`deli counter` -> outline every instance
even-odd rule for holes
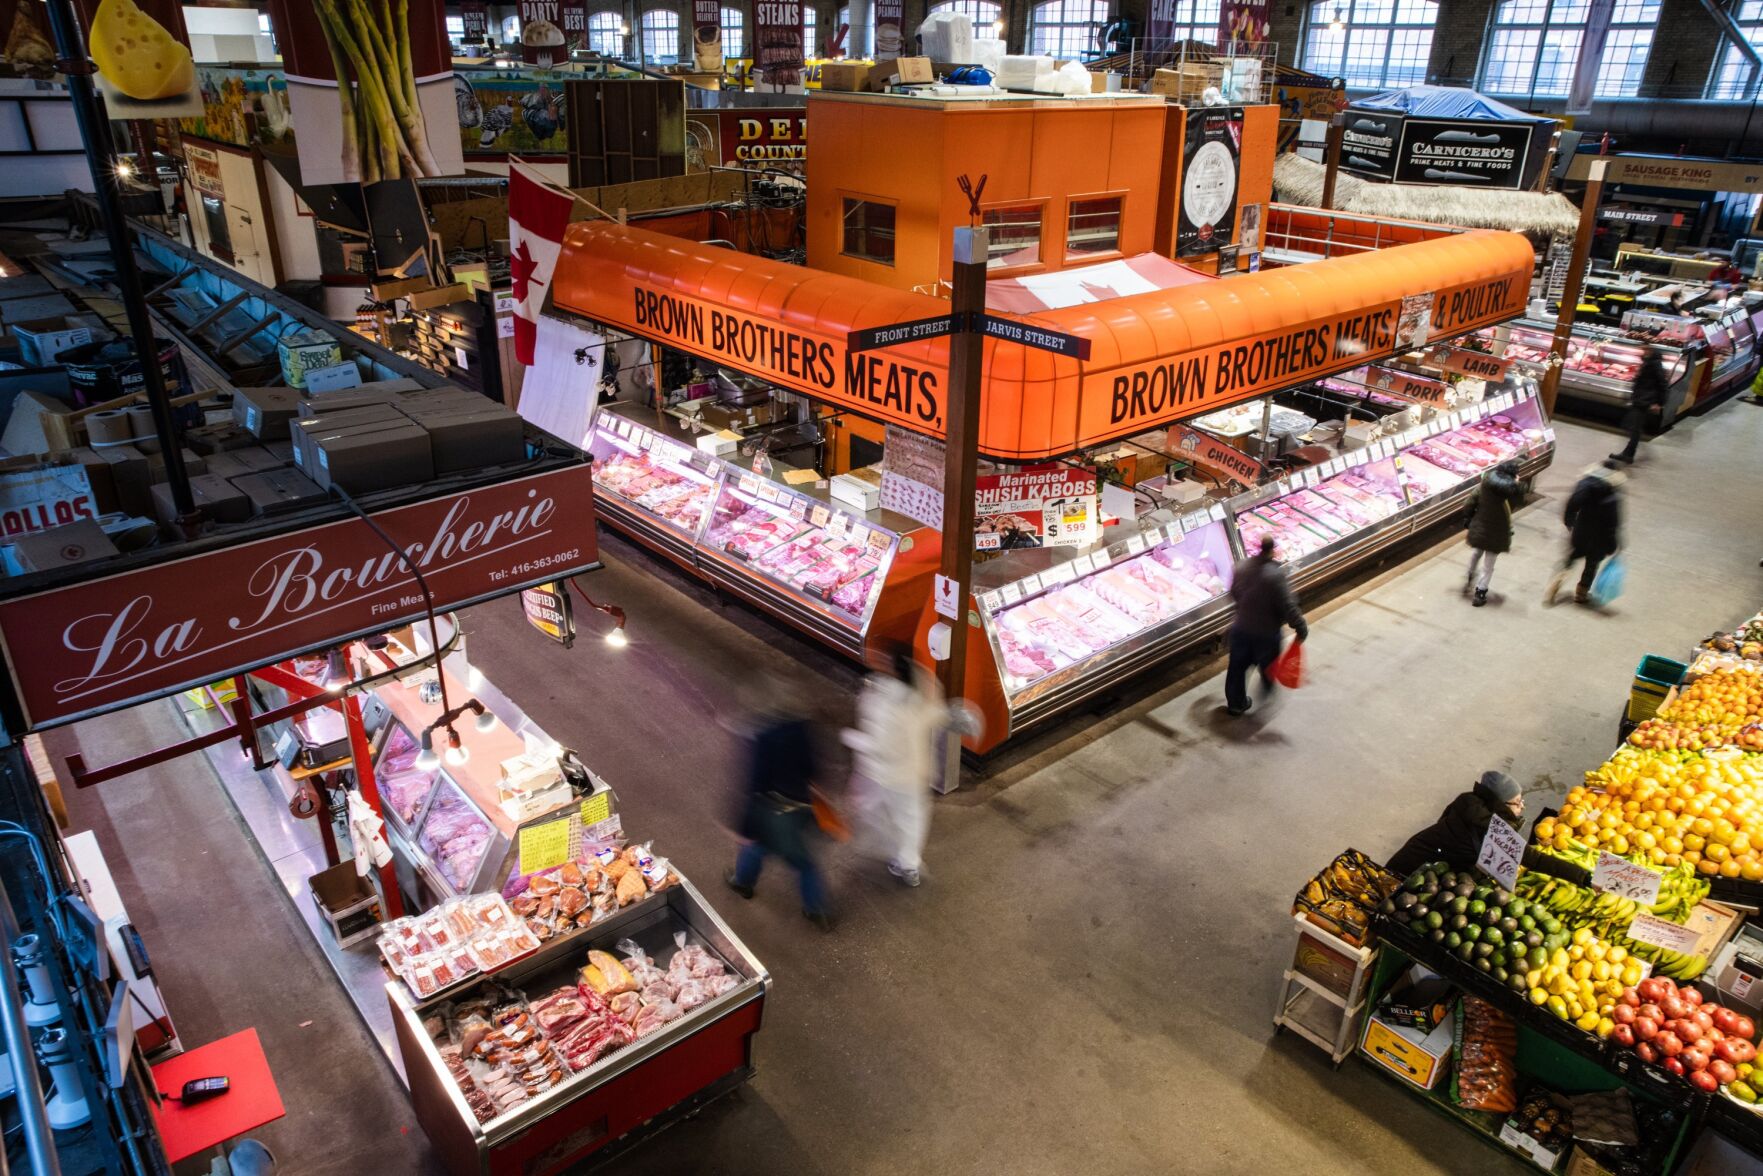
[[[1700,378],[1706,345],[1698,332],[1688,337],[1659,336],[1640,340],[1624,329],[1576,322],[1569,340],[1559,387],[1561,395],[1612,408],[1625,409],[1629,401],[1631,384],[1649,345],[1658,348],[1670,384],[1657,428],[1663,430],[1673,424]],[[1480,333],[1493,343],[1494,354],[1517,361],[1518,365],[1540,380],[1547,369],[1553,341],[1554,324],[1524,319]]]
[[[1521,460],[1521,479],[1534,478],[1552,459],[1555,435],[1528,380],[1519,389],[1504,391],[1449,412],[1399,413],[1386,418],[1385,433],[1253,490],[1107,528],[1111,537],[1091,549],[1050,548],[1021,553],[1036,569],[1022,577],[1023,558],[976,565],[967,690],[985,716],[984,735],[968,747],[982,754],[1041,722],[1112,690],[1126,675],[1221,635],[1230,622],[1229,580],[1235,563],[1270,534],[1300,591],[1359,564],[1374,553],[1461,512],[1484,471],[1510,457]]]
[[[604,521],[719,588],[760,607],[853,658],[887,639],[908,640],[938,563],[937,533],[891,511],[863,509],[832,498],[824,481],[810,471],[799,484],[789,484],[699,448],[697,436],[667,416],[621,404],[604,406],[597,412],[585,446],[593,456],[598,509]]]

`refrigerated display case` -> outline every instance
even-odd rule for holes
[[[646,1128],[661,1124],[744,1081],[752,1072],[752,1043],[762,1018],[770,975],[687,879],[620,911],[587,932],[549,941],[536,953],[446,995],[446,1001],[419,1002],[400,981],[389,982],[385,989],[415,1115],[448,1171],[458,1176],[562,1171]],[[578,981],[592,949],[623,958],[633,943],[663,972],[671,972],[676,953],[692,952],[693,972],[718,970],[722,990],[637,1036],[606,1022],[608,1040],[591,1042],[581,1053],[568,1052],[589,1018],[616,1016],[581,997]],[[462,1009],[490,1009],[486,1020],[500,1029],[499,1014],[557,1062],[555,1069],[506,1099],[490,1095],[507,1080],[495,1046],[479,1049],[491,1024],[476,1025],[473,1042],[461,1031]]]
[[[1126,675],[1223,634],[1230,620],[1229,582],[1235,562],[1272,534],[1296,588],[1310,587],[1363,562],[1370,555],[1460,512],[1487,469],[1508,458],[1519,458],[1521,479],[1533,478],[1551,460],[1555,437],[1528,380],[1519,387],[1410,425],[1406,414],[1393,414],[1378,424],[1384,435],[1225,501],[1203,504],[1174,519],[1154,514],[1136,530],[1087,552],[1074,549],[1030,552],[1017,562],[1003,559],[976,567],[975,607],[980,625],[969,633],[969,694],[985,715],[984,734],[968,746],[986,753],[1035,724],[1109,691]],[[1041,562],[1031,575],[1020,574],[1027,559]]]
[[[1713,318],[1705,318],[1700,325],[1705,339],[1710,362],[1708,375],[1704,383],[1697,388],[1692,402],[1706,399],[1724,392],[1734,384],[1749,381],[1757,367],[1756,334],[1749,311],[1734,307]]]
[[[1561,395],[1613,408],[1627,408],[1631,384],[1649,344],[1658,348],[1670,383],[1658,428],[1668,428],[1679,413],[1694,384],[1704,344],[1699,339],[1677,346],[1631,338],[1621,330],[1576,323],[1569,341],[1559,387]],[[1554,325],[1522,320],[1481,333],[1494,342],[1494,354],[1515,360],[1540,379],[1547,366],[1552,347]]]
[[[599,410],[586,445],[595,458],[595,482],[604,495],[596,502],[605,521],[718,587],[752,603],[841,651],[858,658],[879,641],[908,638],[938,560],[938,533],[890,510],[863,511],[831,498],[818,478],[792,486],[698,449],[684,424],[617,404]]]

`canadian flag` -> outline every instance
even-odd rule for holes
[[[530,367],[534,362],[537,321],[548,292],[566,228],[570,222],[576,199],[572,193],[547,181],[536,170],[518,159],[511,159],[509,204],[512,295],[515,301],[514,335],[516,360]]]

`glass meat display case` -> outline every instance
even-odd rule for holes
[[[871,642],[892,637],[908,639],[937,557],[936,533],[887,510],[864,511],[831,498],[815,486],[790,486],[700,450],[664,423],[636,419],[626,406],[607,406],[599,411],[588,439],[601,512],[610,523],[707,579],[847,653],[860,657]]]
[[[1702,344],[1699,339],[1673,346],[1663,341],[1634,339],[1618,329],[1576,323],[1569,340],[1559,389],[1563,394],[1612,406],[1627,407],[1632,382],[1649,344],[1659,349],[1671,388],[1663,413],[1662,425],[1668,425],[1686,396]],[[1495,353],[1514,360],[1539,377],[1546,371],[1552,347],[1553,325],[1523,320],[1483,334],[1505,343],[1495,346]]]

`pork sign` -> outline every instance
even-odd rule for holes
[[[405,559],[423,573],[437,609],[458,607],[591,569],[597,558],[590,468],[582,464],[376,513],[374,518],[405,554],[395,554],[364,522],[353,518],[0,602],[0,641],[30,728],[37,729],[120,708],[244,671],[344,639],[389,629],[425,613],[424,595]]]

